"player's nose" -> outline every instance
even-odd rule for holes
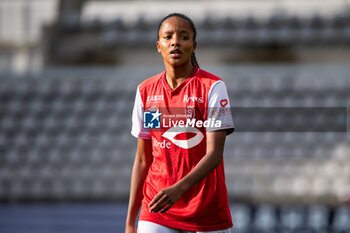
[[[179,41],[180,43],[179,36],[175,35],[174,37],[173,35],[171,42],[171,46],[176,47],[174,46],[179,46],[180,45]]]

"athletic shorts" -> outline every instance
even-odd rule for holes
[[[151,222],[147,221],[140,221],[139,220],[138,225],[137,233],[230,233],[232,232],[232,228],[231,228],[224,230],[215,231],[205,232],[198,231],[198,232],[189,231],[185,231],[167,227]]]

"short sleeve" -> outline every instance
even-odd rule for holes
[[[211,88],[208,95],[208,119],[215,121],[219,121],[221,122],[220,126],[216,125],[213,127],[208,127],[207,132],[226,129],[228,134],[233,133],[234,125],[231,113],[230,104],[225,83],[221,80],[214,83]]]
[[[143,124],[143,104],[140,93],[139,88],[138,86],[137,90],[134,104],[132,116],[132,128],[131,133],[134,137],[144,139],[151,139],[151,134],[149,130],[148,129],[144,129]]]

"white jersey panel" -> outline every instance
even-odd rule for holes
[[[132,116],[132,128],[131,133],[134,137],[144,139],[151,139],[151,134],[149,130],[150,129],[144,129],[143,124],[143,104],[140,93],[139,88],[139,86],[138,86],[135,99],[133,111]]]
[[[217,120],[221,121],[221,126],[219,127],[209,127],[207,128],[207,132],[218,130],[226,129],[230,129],[234,128],[234,125],[231,113],[230,104],[225,83],[221,80],[214,83],[211,88],[208,95],[208,119],[211,119],[217,121]]]

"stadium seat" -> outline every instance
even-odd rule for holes
[[[307,226],[308,228],[313,230],[316,232],[328,232],[329,230],[329,220],[330,214],[329,210],[326,206],[318,205],[313,205],[308,208],[307,219]]]
[[[333,220],[331,228],[332,228],[332,232],[336,233],[345,232],[350,232],[350,212],[349,207],[344,205],[337,208],[336,208],[334,213]]]
[[[251,232],[249,231],[252,226],[251,224],[252,222],[252,214],[253,214],[251,209],[249,206],[242,204],[235,204],[231,206],[231,213],[233,221],[235,225],[233,228],[233,232],[236,233],[240,232],[244,233]]]
[[[261,205],[263,206],[258,206],[256,210],[255,209],[254,226],[256,232],[277,232],[277,227],[278,221],[275,208],[273,206],[265,205]]]
[[[281,218],[280,222],[280,226],[282,230],[296,231],[305,227],[305,209],[299,206],[283,206],[285,207],[281,207],[280,218]]]

